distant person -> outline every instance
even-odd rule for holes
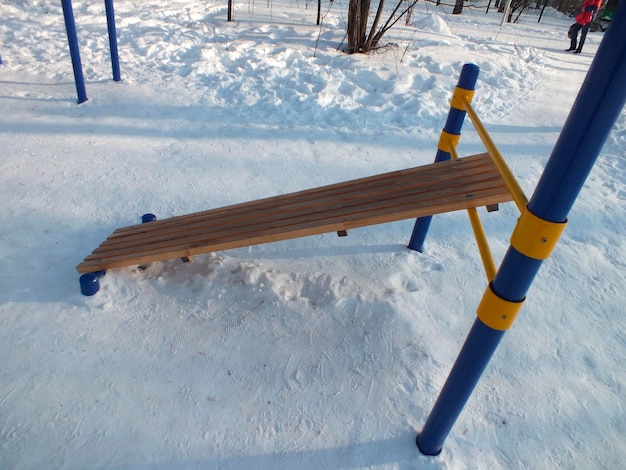
[[[571,41],[570,46],[571,47],[565,51],[572,51],[575,53],[581,53],[590,25],[595,13],[599,8],[602,3],[602,0],[585,0],[582,6],[582,11],[575,18],[576,22],[569,28],[568,35]],[[582,29],[580,41],[577,47],[578,33]]]

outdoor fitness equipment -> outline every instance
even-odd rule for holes
[[[198,253],[337,230],[341,236],[350,228],[418,216],[409,247],[421,252],[432,214],[464,208],[468,209],[489,283],[477,309],[477,317],[428,418],[416,441],[420,451],[427,455],[437,455],[505,333],[511,327],[525,300],[526,294],[544,260],[549,257],[565,227],[567,216],[579,193],[626,101],[626,8],[622,3],[603,39],[540,180],[529,203],[470,104],[479,68],[470,64],[465,66],[451,102],[451,109],[439,142],[436,161],[433,165],[353,181],[155,222],[153,215],[141,224],[116,231],[77,268],[85,282],[86,295],[96,294],[99,280],[106,269],[179,256],[188,261]],[[510,245],[500,266],[496,269],[475,210],[478,205],[491,205],[513,199],[522,213],[511,237]],[[465,115],[470,117],[493,162],[491,166],[482,155],[457,160],[456,147]],[[178,236],[190,227],[202,233],[208,225],[222,228],[221,236],[207,244],[191,235],[191,240]],[[357,217],[349,218],[342,205],[333,205],[338,192],[363,203]],[[363,196],[372,188],[390,196],[391,203],[381,208]],[[456,188],[456,196],[465,196],[466,204],[442,193],[429,199],[428,194],[445,187]],[[295,227],[283,216],[271,216],[286,203],[291,204],[291,216],[298,220]],[[315,223],[307,224],[313,214],[293,201],[302,197],[317,207]],[[405,176],[410,175],[401,192],[390,189],[389,179]],[[427,186],[433,178],[447,185]],[[458,190],[458,182],[463,186],[478,184],[472,189]],[[420,209],[415,199],[431,201]],[[409,184],[412,178],[420,180],[417,186]],[[174,238],[174,245],[166,245]]]

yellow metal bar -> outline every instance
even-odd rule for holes
[[[468,100],[464,97],[462,97],[465,108],[478,134],[499,171],[520,212],[525,210],[528,200],[495,144],[491,138]]]
[[[459,158],[458,154],[454,145],[452,145],[445,151],[449,151],[450,154],[453,160],[458,160]]]
[[[476,208],[468,208],[467,210],[474,234],[479,251],[483,264],[485,272],[489,282],[493,280],[497,271],[495,263],[481,222]],[[449,151],[453,160],[457,160],[459,157],[455,147],[450,146]]]
[[[468,208],[467,210],[480,254],[488,281],[491,282],[495,277],[497,270],[485,233],[476,208]]]

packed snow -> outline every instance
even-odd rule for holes
[[[60,1],[0,0],[0,218],[0,469],[476,469],[621,468],[626,450],[626,334],[625,302],[626,254],[626,114],[622,113],[572,211],[563,237],[535,280],[516,323],[506,335],[438,456],[426,457],[414,444],[467,334],[487,283],[466,213],[456,212],[434,217],[423,254],[407,249],[413,220],[352,230],[347,237],[327,234],[197,256],[191,264],[176,260],[108,271],[96,296],[82,296],[75,267],[116,228],[138,223],[150,211],[160,219],[433,162],[451,95],[464,62],[481,67],[474,105],[526,193],[531,196],[603,35],[590,32],[581,56],[568,54],[567,23],[547,20],[501,25],[501,13],[471,8],[452,16],[450,6],[419,2],[408,26],[401,21],[385,38],[382,49],[368,55],[343,54],[347,0],[324,4],[322,25],[316,26],[316,5],[284,0],[258,4],[235,2],[234,22],[227,22],[225,0],[118,0],[115,4],[122,82],[112,81],[104,2],[73,1],[88,101],[78,105]],[[495,214],[479,210],[497,263],[501,260],[519,214],[514,204],[506,202]],[[467,122],[458,150],[463,156],[483,152],[481,141]]]

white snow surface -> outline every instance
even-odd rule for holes
[[[400,24],[386,36],[388,47],[369,55],[347,55],[339,50],[345,31],[347,1],[324,5],[322,26],[315,26],[315,6],[283,0],[259,4],[235,2],[235,22],[226,22],[226,2],[210,0],[120,0],[115,3],[122,82],[112,81],[104,2],[73,1],[89,101],[78,105],[60,1],[0,0],[0,257],[0,469],[574,469],[622,469],[625,452],[626,340],[625,302],[626,252],[626,116],[622,112],[571,212],[566,232],[534,281],[518,320],[507,333],[437,457],[422,456],[414,443],[475,318],[475,310],[487,284],[467,216],[460,211],[434,217],[423,254],[406,248],[414,223],[410,220],[353,230],[347,238],[328,234],[197,256],[191,264],[176,260],[108,271],[97,295],[81,296],[76,266],[116,228],[137,223],[150,211],[160,219],[432,162],[452,92],[464,62],[481,67],[474,104],[526,193],[531,196],[603,35],[590,32],[582,55],[567,54],[566,26],[547,21],[500,26],[500,14],[466,8],[462,15],[450,15],[450,7],[418,3],[409,27]],[[479,210],[497,263],[501,262],[519,213],[507,202],[495,214]],[[481,141],[467,122],[458,151],[464,156],[484,151]]]

